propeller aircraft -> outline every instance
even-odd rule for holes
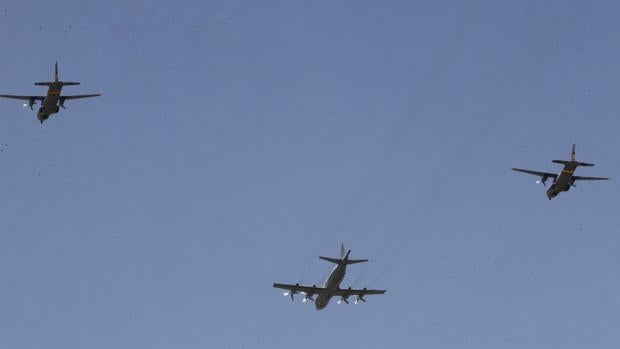
[[[0,97],[7,98],[25,100],[29,102],[23,105],[25,106],[29,106],[32,111],[36,101],[40,101],[41,105],[37,113],[37,117],[41,124],[53,114],[58,112],[61,106],[64,110],[64,104],[66,100],[72,100],[99,96],[102,94],[89,94],[83,95],[61,96],[61,91],[63,86],[79,85],[79,82],[64,82],[59,80],[58,62],[55,65],[55,80],[52,82],[38,82],[34,84],[37,86],[48,86],[48,91],[46,96],[31,96],[9,95],[0,95]]]
[[[565,192],[569,191],[571,187],[576,187],[575,182],[579,180],[609,180],[609,178],[603,177],[593,177],[575,176],[574,173],[577,167],[581,166],[588,167],[594,166],[594,164],[576,161],[575,143],[573,144],[571,157],[571,161],[561,160],[552,160],[552,162],[564,165],[563,169],[559,174],[514,168],[512,170],[524,173],[541,177],[541,179],[536,183],[541,183],[546,187],[546,182],[549,178],[553,178],[553,182],[546,192],[547,196],[550,200],[555,197],[561,192]]]
[[[355,260],[349,259],[350,249],[345,253],[344,245],[341,245],[341,258],[335,258],[319,256],[320,259],[336,264],[330,275],[322,288],[315,285],[309,286],[305,286],[298,284],[284,284],[274,283],[272,287],[288,290],[283,294],[290,297],[293,302],[295,294],[304,294],[303,302],[310,301],[314,301],[316,310],[321,310],[325,308],[333,297],[340,297],[337,303],[344,303],[349,304],[348,298],[355,295],[355,305],[359,302],[366,302],[364,296],[369,295],[385,294],[386,290],[374,290],[365,288],[361,289],[353,289],[350,287],[343,289],[339,287],[345,276],[347,265],[365,262],[369,261],[366,259]],[[316,301],[312,298],[317,295]]]

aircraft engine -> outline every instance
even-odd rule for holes
[[[315,301],[314,300],[313,298],[314,294],[313,292],[306,292],[305,295],[304,299],[301,301],[305,303],[306,302],[309,300],[311,301]],[[314,288],[316,288],[316,285],[311,286]]]
[[[30,98],[28,103],[28,107],[29,106],[32,111],[33,109],[33,105],[37,104],[36,103],[36,100],[34,98]]]
[[[294,301],[294,295],[299,293],[299,291],[295,289],[291,289],[291,290],[286,292],[282,295],[287,296],[289,296],[290,294],[291,301]],[[299,283],[296,283],[296,286],[299,286]]]
[[[546,188],[546,181],[548,180],[548,176],[542,176],[540,180],[536,182],[538,183],[542,183],[544,187],[545,186]]]
[[[347,304],[349,304],[348,299],[351,295],[349,293],[345,292],[337,302],[337,304],[341,304],[343,302]],[[350,291],[351,289],[351,287],[347,287],[349,288],[346,290]]]
[[[361,301],[362,302],[366,302],[366,300],[362,297],[364,296],[364,292],[363,292],[359,294],[356,299],[355,304],[357,304]],[[368,289],[367,288],[363,288],[364,291]]]

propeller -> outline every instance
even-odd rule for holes
[[[33,110],[33,105],[36,104],[36,100],[34,98],[30,98],[28,102],[29,103],[25,103],[24,102],[23,107],[30,107],[31,110]]]
[[[304,300],[303,298],[302,302],[305,303],[309,300],[312,301],[314,301],[313,296],[314,296],[314,292],[303,292],[305,295]],[[314,288],[316,288],[316,285],[311,286]]]
[[[297,291],[289,291],[282,294],[285,296],[290,296],[292,302],[293,300],[294,302],[294,295],[298,293]]]
[[[542,176],[540,180],[536,180],[538,181],[535,183],[539,184],[542,183],[545,188],[546,186],[546,182],[548,178],[548,176]]]
[[[363,298],[364,296],[364,292],[361,292],[357,297],[355,301],[355,304],[358,304],[360,301],[365,303],[367,301]],[[367,289],[368,288],[363,288],[363,291],[366,291]]]
[[[293,300],[294,302],[294,295],[299,293],[300,292],[295,289],[292,289],[282,294],[285,296],[290,296],[292,302]],[[299,286],[299,283],[296,283],[296,286]]]
[[[348,299],[350,296],[351,295],[347,292],[345,292],[337,302],[337,304],[341,304],[343,302],[347,304],[349,304]],[[351,291],[351,287],[348,287],[347,291]]]

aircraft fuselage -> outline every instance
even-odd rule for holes
[[[345,263],[340,263],[335,267],[326,281],[324,287],[331,291],[335,291],[339,289],[341,283],[345,277],[347,264]],[[321,310],[327,306],[333,296],[328,293],[326,294],[322,294],[318,296],[315,302],[315,306],[317,310]]]
[[[63,82],[51,82],[45,99],[41,102],[41,106],[37,113],[37,118],[41,123],[49,118],[53,114],[58,112],[60,108],[59,105],[61,91],[63,86]]]
[[[549,188],[546,193],[549,199],[556,197],[560,192],[564,192],[569,191],[574,184],[574,180],[573,176],[575,171],[578,166],[578,161],[571,161],[565,163],[563,170],[559,173],[557,177],[553,183]]]

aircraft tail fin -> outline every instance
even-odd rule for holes
[[[345,245],[341,244],[341,258],[333,258],[329,257],[319,256],[320,259],[336,264],[341,264],[343,263],[347,265],[352,264],[360,263],[369,261],[367,260],[369,259],[363,259],[355,260],[349,259],[349,256],[351,252],[351,250],[346,251],[346,254],[345,251],[344,246]]]
[[[33,85],[42,86],[51,86],[52,84],[59,83],[62,85],[60,86],[80,85],[80,83],[78,82],[66,82],[60,81],[59,76],[58,62],[55,63],[54,82],[38,82]]]
[[[573,165],[591,167],[595,165],[593,164],[584,162],[580,162],[576,161],[576,145],[574,144],[573,143],[571,155],[571,159],[570,161],[562,160],[552,160],[553,163],[556,163],[564,165]]]
[[[571,160],[577,162],[577,165],[580,166],[591,167],[595,165],[591,163],[581,162],[576,161],[576,155],[575,144],[573,144],[571,158]]]

